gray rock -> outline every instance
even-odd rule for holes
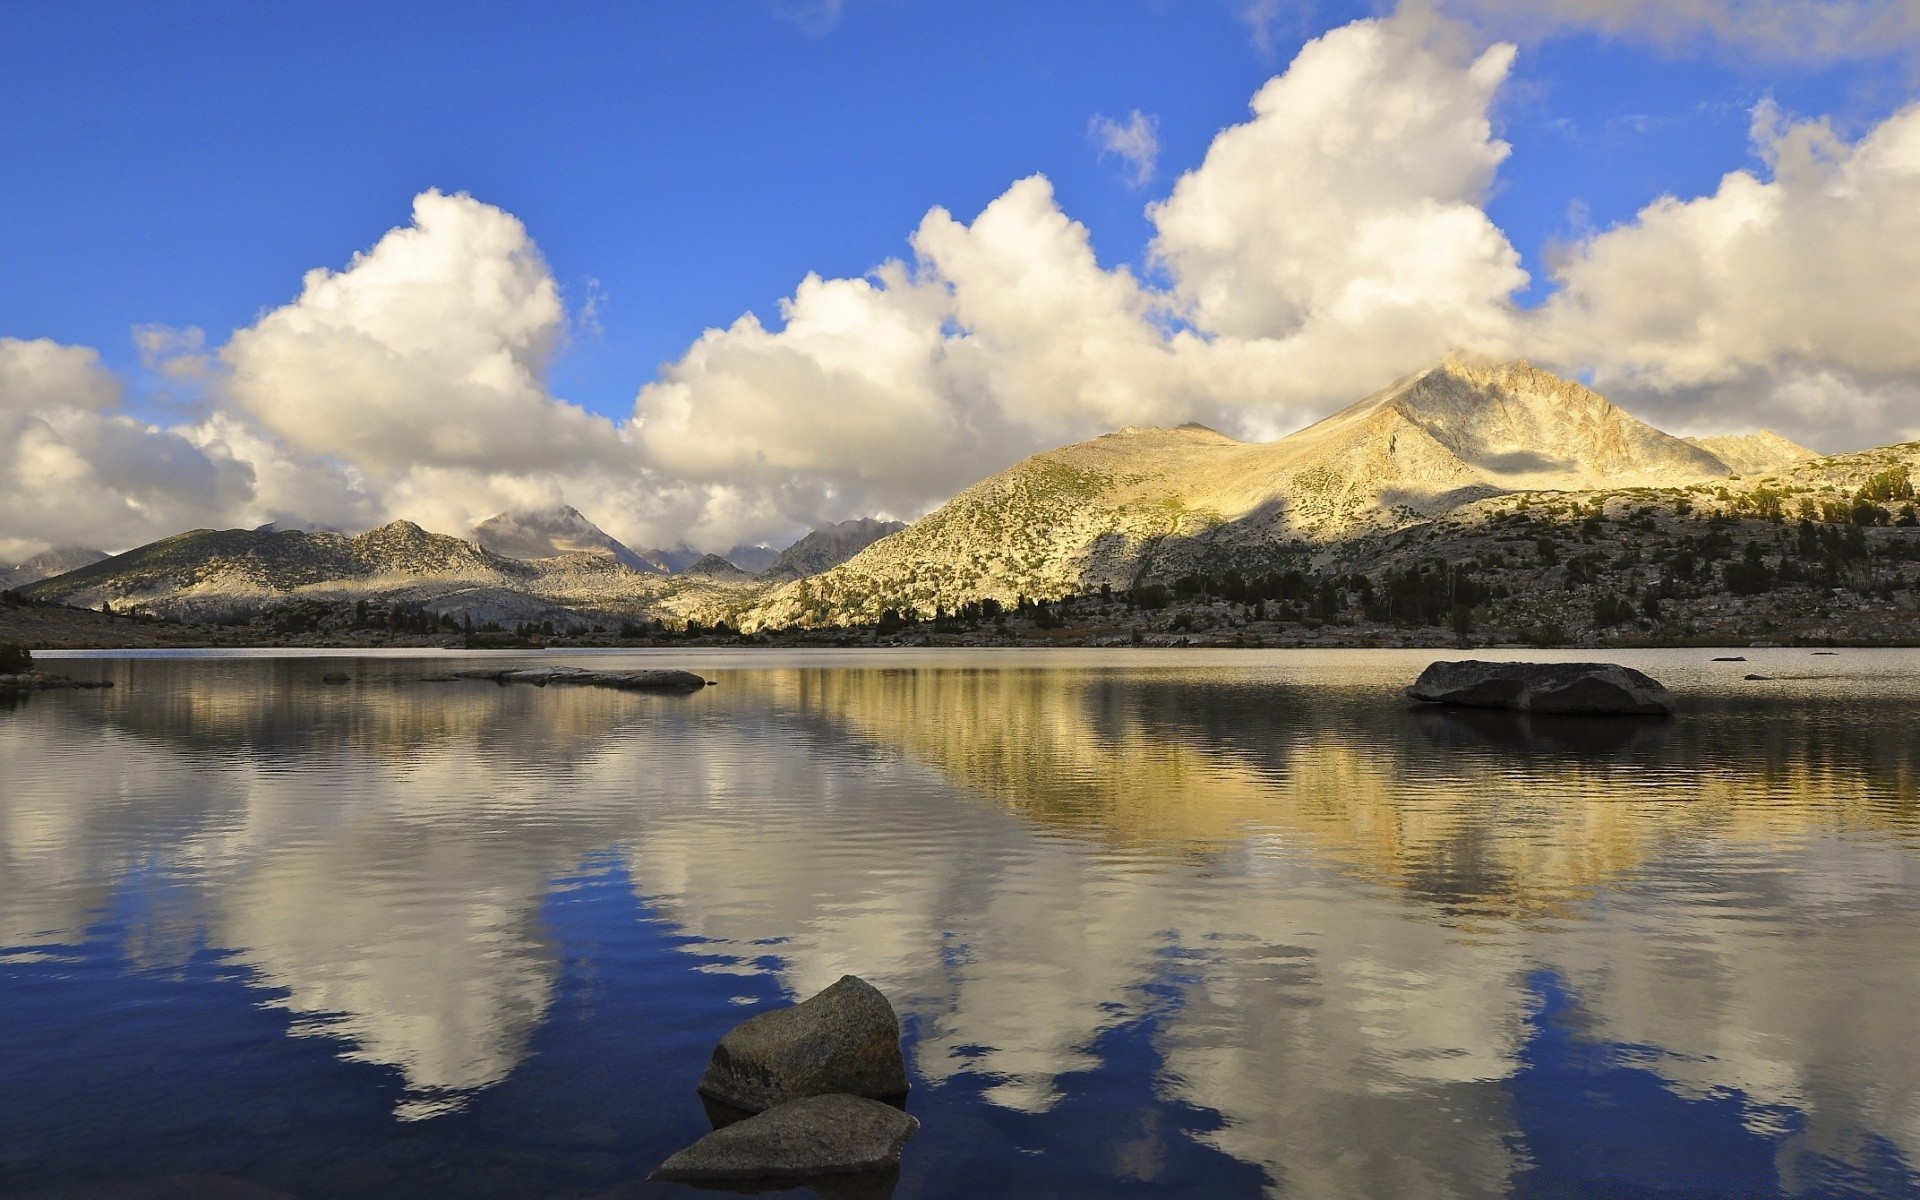
[[[753,1016],[727,1033],[718,1044],[698,1089],[703,1095],[750,1113],[802,1097],[839,1093],[875,1099],[899,1098],[908,1091],[898,1018],[885,996],[866,982],[850,974],[802,1004]]]
[[[1432,662],[1406,693],[1417,700],[1458,706],[1495,708],[1543,714],[1616,715],[1669,715],[1673,710],[1672,696],[1662,685],[1643,673],[1617,664],[1496,662],[1468,660]]]
[[[459,678],[491,681],[502,685],[518,683],[539,686],[560,685],[593,686],[630,690],[677,692],[696,692],[707,686],[707,680],[694,673],[676,670],[605,671],[571,667],[535,667],[498,670],[455,672]]]
[[[321,676],[321,683],[332,685],[345,684],[351,682],[351,675],[340,672],[329,672]]]
[[[881,1170],[897,1164],[904,1144],[918,1131],[919,1121],[894,1106],[857,1096],[834,1093],[793,1100],[717,1130],[668,1158],[652,1175],[652,1179],[685,1182],[793,1179]]]

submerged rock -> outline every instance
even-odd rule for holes
[[[572,667],[533,667],[483,671],[463,671],[455,673],[459,678],[485,680],[504,685],[518,683],[539,686],[559,685],[598,686],[618,689],[691,693],[703,689],[709,683],[701,676],[690,672],[675,670],[604,671]]]
[[[859,977],[849,975],[801,1004],[756,1015],[723,1036],[698,1087],[703,1095],[747,1112],[758,1112],[797,1098],[837,1093],[873,1099],[899,1099],[908,1091],[898,1017],[884,995]]]
[[[331,685],[351,683],[351,675],[341,672],[329,672],[321,675],[321,683]]]
[[[791,1100],[737,1123],[718,1129],[671,1156],[652,1174],[652,1179],[685,1182],[794,1179],[882,1170],[898,1164],[902,1147],[920,1128],[917,1120],[896,1107],[857,1095],[831,1094]]]
[[[1468,660],[1433,662],[1406,692],[1416,700],[1459,706],[1508,709],[1528,713],[1582,715],[1668,715],[1674,710],[1672,696],[1659,682],[1641,672],[1618,664],[1497,662]]]

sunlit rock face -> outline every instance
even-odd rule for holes
[[[138,961],[159,967],[211,946],[249,968],[263,998],[350,1057],[399,1072],[401,1117],[442,1114],[513,1075],[554,1009],[560,962],[542,904],[584,862],[618,858],[645,916],[676,931],[686,970],[735,977],[746,1001],[766,978],[797,999],[855,972],[882,988],[906,1019],[915,1086],[980,1085],[985,1103],[1024,1115],[1056,1112],[1125,1038],[1151,1050],[1156,1094],[1220,1116],[1203,1138],[1302,1195],[1500,1195],[1516,1168],[1512,1094],[1544,970],[1579,997],[1591,1038],[1659,1049],[1648,1065],[1682,1096],[1726,1088],[1806,1113],[1805,1150],[1845,1156],[1868,1135],[1920,1153],[1920,1116],[1898,1084],[1920,1069],[1897,1045],[1919,953],[1900,953],[1912,918],[1911,812],[1895,801],[1920,775],[1906,739],[1866,735],[1899,716],[1835,686],[1796,704],[1751,709],[1708,695],[1708,715],[1646,739],[1587,746],[1524,723],[1436,721],[1394,699],[1414,660],[1328,656],[1289,669],[1225,657],[1180,670],[1119,659],[1090,670],[908,662],[857,669],[745,665],[696,698],[417,682],[422,664],[366,662],[351,689],[318,687],[320,663],[120,664],[111,693],[33,702],[0,716],[0,933],[14,954],[54,954],[82,941],[117,895],[167,879],[127,934]],[[1392,1156],[1353,1154],[1356,1137],[1412,1149]],[[1850,1006],[1846,1028],[1834,1028],[1822,996]],[[1655,669],[1677,687],[1702,687],[1702,675]]]

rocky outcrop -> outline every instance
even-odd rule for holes
[[[1406,693],[1418,701],[1466,707],[1507,709],[1526,713],[1580,715],[1667,715],[1673,711],[1673,699],[1665,687],[1644,673],[1617,664],[1497,662],[1468,660],[1432,662]]]
[[[793,1179],[881,1170],[897,1166],[903,1146],[919,1129],[919,1121],[894,1106],[853,1095],[831,1094],[793,1100],[714,1131],[667,1159],[650,1178],[669,1181],[698,1182]]]
[[[698,1088],[704,1096],[747,1112],[758,1112],[797,1098],[839,1093],[875,1099],[899,1099],[908,1091],[898,1018],[885,996],[866,982],[850,974],[802,1004],[761,1014],[738,1025],[723,1037]]]
[[[477,670],[454,672],[456,678],[488,681],[503,685],[512,684],[593,686],[627,690],[691,693],[708,686],[708,681],[694,673],[676,670],[603,671],[569,667],[534,667],[497,670]]]

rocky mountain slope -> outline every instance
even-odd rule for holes
[[[860,518],[827,525],[814,530],[781,552],[780,556],[760,576],[766,581],[783,582],[818,574],[844,562],[873,543],[907,527],[904,522]]]
[[[1037,455],[967,490],[931,515],[815,578],[786,584],[742,616],[748,627],[871,622],[888,609],[929,614],[988,596],[1004,603],[1135,583],[1199,570],[1258,569],[1322,547],[1414,525],[1482,498],[1521,491],[1586,491],[1602,487],[1673,486],[1735,474],[1715,453],[1644,424],[1588,389],[1523,363],[1456,358],[1409,376],[1308,428],[1271,443],[1244,443],[1200,426],[1125,431]]]
[[[89,548],[68,546],[52,548],[11,567],[0,567],[0,590],[15,589],[95,563],[108,557],[105,552]]]
[[[201,530],[178,535],[40,582],[21,591],[30,600],[98,609],[101,605],[196,620],[219,620],[291,603],[399,605],[484,623],[645,615],[658,607],[671,612],[669,586],[659,576],[633,569],[609,553],[576,552],[530,562],[501,556],[474,542],[426,531],[407,521],[398,521],[356,536],[294,530]]]
[[[1688,442],[1707,451],[1726,464],[1734,475],[1760,474],[1783,470],[1797,463],[1821,457],[1818,453],[1769,430],[1762,430],[1750,434],[1687,438]]]
[[[561,505],[550,508],[497,514],[473,528],[471,541],[501,557],[530,561],[549,559],[571,554],[605,555],[634,571],[659,574],[661,569],[607,534],[572,506]]]

